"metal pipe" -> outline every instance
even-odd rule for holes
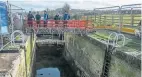
[[[11,8],[11,4],[10,7],[10,12],[11,22],[12,32],[10,33],[13,33],[13,20]]]
[[[1,42],[3,48],[3,38],[1,33]],[[1,16],[1,12],[0,15],[0,21],[2,21]],[[2,25],[2,22],[0,22],[0,29]]]
[[[125,44],[125,39],[126,39],[124,35],[122,34],[118,34],[116,45],[119,47],[126,45]],[[118,40],[119,36],[122,36],[123,37],[123,41],[122,45],[118,45]]]
[[[109,8],[107,9],[112,8],[117,8],[121,6],[111,6],[113,7],[109,7],[97,8],[94,9],[106,9]]]
[[[107,49],[110,44],[110,38],[113,34],[115,38],[115,39],[113,39],[112,45],[115,46],[116,44],[115,43],[116,38],[117,40],[118,34],[115,32],[114,32],[110,34],[108,38],[107,45]]]
[[[127,6],[131,6],[142,5],[142,4],[131,4],[129,5],[122,5],[121,7]]]
[[[10,10],[26,10],[24,9],[7,9]]]
[[[118,32],[120,33],[122,25],[122,18],[121,7],[119,7],[119,12],[118,10],[119,16],[119,31]]]
[[[124,10],[130,8],[142,8],[140,7],[124,7],[124,6],[120,9]]]
[[[133,14],[133,8],[131,8],[131,26],[133,26],[134,19]]]
[[[12,6],[22,9],[21,7],[14,5],[9,3],[10,6]]]
[[[8,43],[4,45],[4,46],[0,48],[0,51],[4,49],[3,48],[10,44],[12,42],[8,42]]]

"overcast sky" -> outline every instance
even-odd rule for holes
[[[142,3],[142,0],[8,0],[9,2],[13,4],[23,8],[27,10],[31,10],[32,7],[34,11],[35,10],[44,10],[46,8],[54,9],[62,7],[64,4],[64,3],[68,3],[71,7],[71,8],[76,9],[87,9],[91,10],[95,8],[101,7],[112,6],[117,6],[129,4],[137,4]],[[6,0],[0,0],[1,1],[8,1]]]

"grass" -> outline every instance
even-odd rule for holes
[[[94,33],[90,35],[91,37],[103,40],[109,40],[107,39],[112,40],[113,40],[114,37],[109,38],[109,35],[104,33],[100,33],[96,32],[97,33]]]

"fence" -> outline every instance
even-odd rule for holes
[[[135,4],[131,5],[125,5],[121,6],[121,11],[122,19],[121,20],[123,21],[121,21],[123,25],[124,26],[129,27],[133,27],[140,26],[139,23],[141,19],[141,4]]]
[[[93,12],[92,10],[92,14],[89,14],[85,16],[83,16],[85,19],[93,21],[92,22],[93,25],[94,23],[95,28],[104,29],[109,29],[113,30],[117,31],[116,30],[120,32],[124,32],[133,34],[135,33],[135,29],[140,29],[141,13],[141,4],[134,4],[130,5],[116,6],[111,7],[99,8],[95,8]]]

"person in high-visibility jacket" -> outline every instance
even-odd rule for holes
[[[65,12],[63,16],[64,23],[64,27],[66,27],[69,19],[70,19],[70,15],[65,11]]]

